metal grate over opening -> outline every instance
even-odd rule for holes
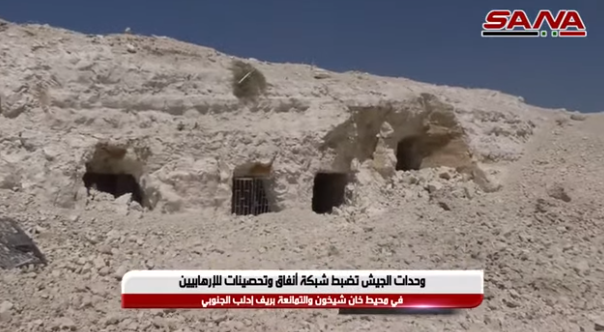
[[[5,269],[18,268],[30,264],[45,264],[47,263],[46,259],[34,242],[19,226],[15,220],[7,218],[0,218],[0,268]]]
[[[264,213],[270,212],[269,202],[266,194],[265,185],[267,178],[257,177],[237,177],[233,179],[232,206],[231,212],[237,215],[258,215]]]

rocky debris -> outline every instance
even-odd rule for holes
[[[571,201],[571,198],[562,184],[558,183],[554,183],[547,188],[547,195],[555,199],[560,200],[567,203]]]
[[[5,323],[9,321],[11,317],[12,313],[12,310],[14,306],[12,302],[6,301],[4,301],[0,303],[0,322],[4,322]]]
[[[77,330],[75,322],[71,319],[67,317],[56,317],[52,322],[50,326],[51,327],[51,331],[75,331]]]
[[[130,193],[123,195],[115,199],[116,210],[116,214],[117,213],[121,215],[124,216],[128,215],[130,204],[132,200],[132,195],[133,194]]]
[[[566,115],[560,115],[560,116],[556,118],[556,124],[559,126],[563,127],[569,124],[570,122],[570,117]]]
[[[446,211],[450,211],[452,209],[449,203],[445,201],[441,200],[440,199],[437,203],[442,209]]]
[[[548,201],[542,198],[538,198],[535,205],[535,212],[540,213],[545,213],[549,211],[550,209],[550,207],[555,206],[555,205]]]
[[[327,71],[319,69],[315,69],[313,73],[313,77],[316,79],[326,79],[331,77],[331,76]]]
[[[116,269],[114,273],[114,277],[118,280],[121,280],[123,277],[129,270],[128,266],[126,264],[122,264]]]
[[[575,112],[570,115],[570,119],[577,121],[584,121],[587,117],[586,115],[581,113]]]
[[[433,182],[428,183],[425,188],[429,193],[434,193],[437,191],[442,189],[442,185],[441,183],[436,181],[431,181]]]
[[[484,192],[489,193],[493,193],[501,190],[503,186],[499,179],[496,177],[497,171],[493,170],[486,172],[478,168],[473,168],[471,171],[471,177],[475,182]]]

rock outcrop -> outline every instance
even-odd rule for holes
[[[471,175],[484,190],[492,191],[500,188],[484,172],[483,165],[513,161],[522,155],[522,146],[529,138],[543,111],[525,104],[518,98],[491,91],[435,86],[402,79],[378,77],[361,73],[334,73],[303,65],[270,64],[254,60],[237,59],[204,47],[191,45],[161,37],[146,37],[129,34],[104,36],[84,35],[45,26],[5,24],[0,36],[1,68],[0,94],[2,103],[0,178],[1,187],[29,193],[63,207],[82,205],[88,195],[81,177],[87,172],[131,175],[140,187],[143,207],[168,212],[212,208],[228,212],[234,171],[248,165],[265,162],[279,153],[271,172],[271,181],[267,186],[276,209],[305,205],[311,200],[313,178],[317,172],[351,173],[350,182],[358,182],[351,167],[355,163],[367,163],[380,177],[391,178],[397,170],[447,166]],[[262,89],[246,89],[260,95],[250,99],[233,90],[233,84],[254,84],[261,81]],[[234,62],[241,70],[234,74]]]

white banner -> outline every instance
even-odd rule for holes
[[[151,270],[149,271],[130,271],[122,278],[122,294],[483,294],[484,282],[482,270],[437,270],[429,271],[379,270],[235,270]]]

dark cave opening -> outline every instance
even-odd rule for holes
[[[112,195],[116,198],[128,193],[132,194],[132,200],[137,202],[143,206],[143,191],[132,174],[122,174],[100,173],[86,171],[83,177],[84,184],[89,194],[90,194],[90,189],[95,189],[98,191],[108,193]]]
[[[415,136],[411,136],[403,139],[397,144],[396,154],[397,162],[395,168],[397,170],[405,171],[414,170],[419,170],[421,166],[422,160],[423,158],[420,152],[419,145],[419,137]]]
[[[343,204],[345,200],[345,190],[348,180],[347,174],[343,173],[317,173],[314,179],[312,202],[312,210],[317,213],[322,214],[332,212],[334,207],[337,207]]]

